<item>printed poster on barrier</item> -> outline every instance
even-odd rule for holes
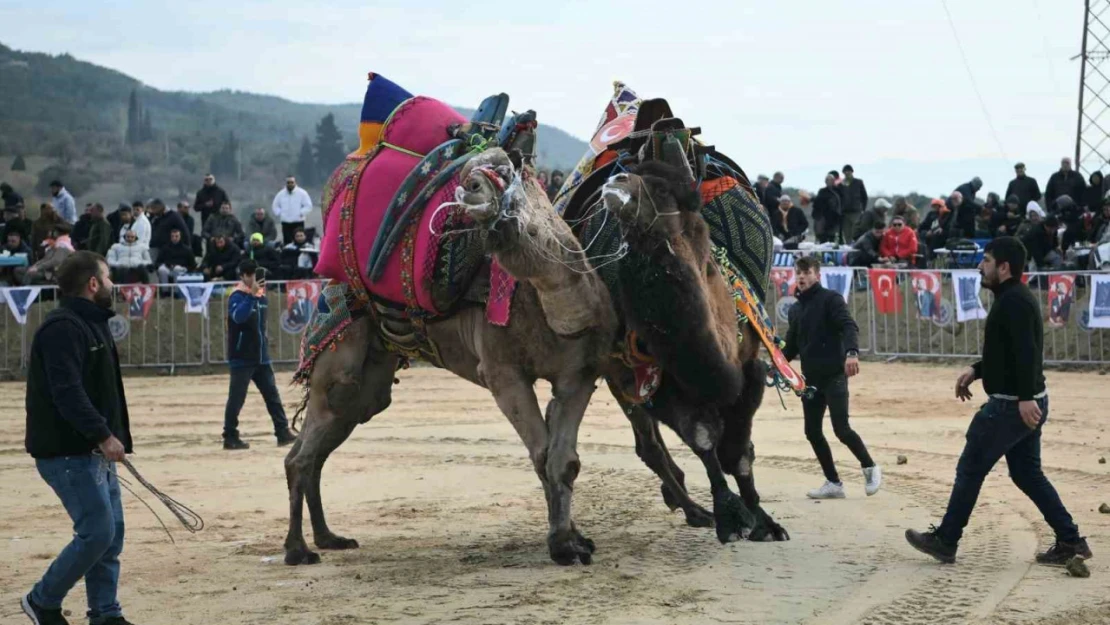
[[[40,293],[41,287],[32,287],[10,288],[2,289],[3,293],[3,299],[7,301],[8,306],[17,322],[22,325],[26,324],[28,310]]]
[[[128,318],[135,320],[146,320],[148,316],[155,299],[155,287],[152,285],[130,285],[120,288],[128,304]]]
[[[776,315],[778,320],[784,323],[788,321],[789,311],[796,301],[794,295],[796,284],[796,277],[794,267],[788,268],[773,268],[770,273],[771,280],[775,287],[775,291],[777,296],[776,307]]]
[[[854,273],[854,269],[845,267],[822,267],[820,274],[820,278],[822,286],[827,289],[839,292],[847,303],[851,292]]]
[[[902,297],[897,284],[897,274],[894,270],[886,269],[869,269],[869,277],[875,301],[876,311],[881,314],[890,314],[900,312],[903,306]]]
[[[286,306],[281,315],[280,322],[283,331],[292,334],[300,334],[312,319],[315,313],[317,300],[321,292],[322,283],[318,281],[292,281],[286,284]]]
[[[952,280],[957,304],[956,309],[956,315],[957,321],[962,323],[967,321],[987,318],[987,312],[980,299],[981,281],[981,276],[977,270],[952,271]]]
[[[1071,307],[1074,301],[1075,289],[1075,274],[1051,274],[1049,278],[1048,311],[1048,322],[1051,327],[1063,327],[1069,320]]]
[[[211,283],[194,283],[192,284],[179,284],[178,288],[186,300],[186,312],[191,313],[200,313],[206,317],[208,316],[208,303],[212,293],[214,285]]]
[[[1088,327],[1093,328],[1110,328],[1110,275],[1091,275],[1091,293],[1089,305],[1089,316]]]
[[[941,273],[934,271],[914,271],[910,275],[910,277],[920,320],[932,321],[941,315]]]

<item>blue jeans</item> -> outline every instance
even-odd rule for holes
[[[49,609],[60,608],[66,595],[81,578],[85,579],[89,621],[94,625],[107,618],[123,616],[117,598],[117,590],[120,571],[119,556],[123,548],[125,528],[115,464],[100,456],[89,454],[36,460],[37,470],[61,500],[74,525],[74,538],[62,551],[32,590],[32,599],[37,605]]]
[[[1048,396],[1036,401],[1042,412],[1042,420],[1036,429],[1030,429],[1021,418],[1017,401],[990,398],[975,415],[966,434],[966,444],[958,463],[955,482],[946,513],[937,532],[939,538],[947,544],[956,545],[962,536],[978,497],[983,482],[999,459],[1005,456],[1012,481],[1037,507],[1060,541],[1073,542],[1079,539],[1079,530],[1041,468],[1041,431],[1049,413]]]

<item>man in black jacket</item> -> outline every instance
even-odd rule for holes
[[[808,221],[803,210],[794,205],[791,198],[784,193],[779,199],[776,207],[769,214],[774,235],[779,238],[787,249],[797,249],[798,244],[805,240],[809,225]]]
[[[31,348],[26,395],[26,451],[35,458],[37,470],[62,501],[73,522],[75,534],[30,593],[22,599],[23,611],[39,625],[67,623],[61,612],[63,599],[76,583],[84,578],[91,624],[127,625],[116,597],[124,537],[124,523],[116,466],[132,449],[128,412],[115,345],[108,326],[113,302],[108,266],[102,256],[81,250],[68,257],[58,268],[57,279],[62,298],[60,306],[49,314],[35,334]]]
[[[156,266],[160,284],[167,284],[175,282],[177,278],[184,274],[196,271],[197,265],[193,250],[185,244],[181,231],[175,229],[170,232],[170,243],[161,250]]]
[[[869,199],[863,180],[854,177],[854,168],[850,165],[845,165],[842,170],[844,174],[844,178],[839,188],[842,202],[841,227],[841,241],[847,243],[855,240],[863,232],[859,232],[859,223],[861,215],[868,205]]]
[[[842,213],[842,200],[836,182],[835,172],[830,172],[825,179],[825,187],[819,190],[813,204],[813,216],[816,227],[816,238],[819,243],[837,242],[840,231],[840,224]]]
[[[808,497],[816,499],[843,498],[845,494],[828,443],[823,434],[822,423],[827,406],[836,437],[850,449],[862,466],[865,479],[865,491],[868,496],[875,494],[881,486],[881,470],[871,458],[862,440],[849,425],[849,396],[847,378],[859,373],[857,336],[858,328],[840,294],[822,287],[820,283],[820,263],[815,257],[799,257],[795,264],[798,289],[797,303],[790,309],[788,333],[783,353],[789,362],[800,355],[803,375],[816,392],[812,397],[803,397],[805,433],[821,465],[826,481],[821,487],[808,493]]]
[[[159,199],[154,199],[147,208],[151,221],[152,227],[151,241],[149,246],[156,262],[161,262],[155,253],[155,249],[159,252],[170,243],[170,234],[174,229],[182,233],[182,239],[185,245],[191,246],[191,234],[181,214],[176,211],[168,211],[164,203]]]
[[[1043,370],[1043,322],[1037,299],[1021,281],[1025,259],[1025,249],[1015,237],[1000,237],[989,243],[979,267],[983,284],[994,292],[995,299],[987,318],[981,360],[965,370],[956,381],[955,395],[963,401],[971,399],[970,385],[980,378],[988,398],[973,418],[966,435],[966,443],[956,469],[956,477],[946,513],[940,526],[925,532],[906,530],[906,538],[913,547],[946,563],[954,563],[959,541],[971,515],[984,480],[999,460],[1005,455],[1011,479],[1034,503],[1056,534],[1056,545],[1036,557],[1037,563],[1063,565],[1073,557],[1090,558],[1092,553],[1055,490],[1041,470],[1041,430],[1048,417],[1049,405]]]
[[[1086,190],[1086,183],[1080,173],[1072,169],[1072,163],[1070,158],[1064,158],[1061,162],[1061,168],[1050,177],[1044,192],[1045,208],[1051,211],[1059,196],[1066,195],[1081,202]]]
[[[955,219],[952,236],[971,238],[975,238],[975,219],[980,209],[975,199],[977,193],[982,187],[983,183],[979,177],[975,177],[970,181],[956,188],[955,192],[959,193],[962,198],[962,203],[956,208]]]
[[[1024,216],[1025,208],[1030,201],[1037,201],[1041,200],[1042,196],[1041,190],[1036,179],[1026,175],[1025,166],[1024,162],[1015,164],[1015,173],[1016,177],[1010,182],[1005,193],[1005,197],[1016,196],[1021,215]]]
[[[196,194],[194,204],[194,209],[201,211],[201,229],[211,216],[218,213],[223,203],[230,202],[228,195],[222,188],[216,185],[214,176],[211,174],[207,174],[204,179],[203,186]]]

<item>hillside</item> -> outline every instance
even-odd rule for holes
[[[317,126],[326,115],[333,114],[339,151],[354,148],[363,87],[360,76],[352,78],[352,103],[331,105],[298,103],[276,97],[228,90],[204,93],[172,92],[150,88],[128,75],[65,55],[17,51],[0,44],[0,169],[0,174],[30,199],[43,198],[48,177],[62,176],[81,201],[99,201],[107,205],[140,197],[192,197],[205,171],[214,171],[243,212],[243,204],[267,203],[288,173],[304,171],[297,167],[303,141],[317,142]],[[571,168],[586,149],[586,143],[559,129],[540,125],[539,165],[546,168]],[[334,164],[320,162],[307,186],[318,196],[318,181]],[[9,171],[15,155],[24,155],[30,167],[24,172]],[[468,117],[472,110],[459,107],[459,112]]]

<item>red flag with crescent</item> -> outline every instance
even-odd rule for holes
[[[900,312],[902,308],[902,300],[897,283],[897,275],[894,270],[882,269],[869,269],[870,284],[874,295],[877,312],[884,314]]]

